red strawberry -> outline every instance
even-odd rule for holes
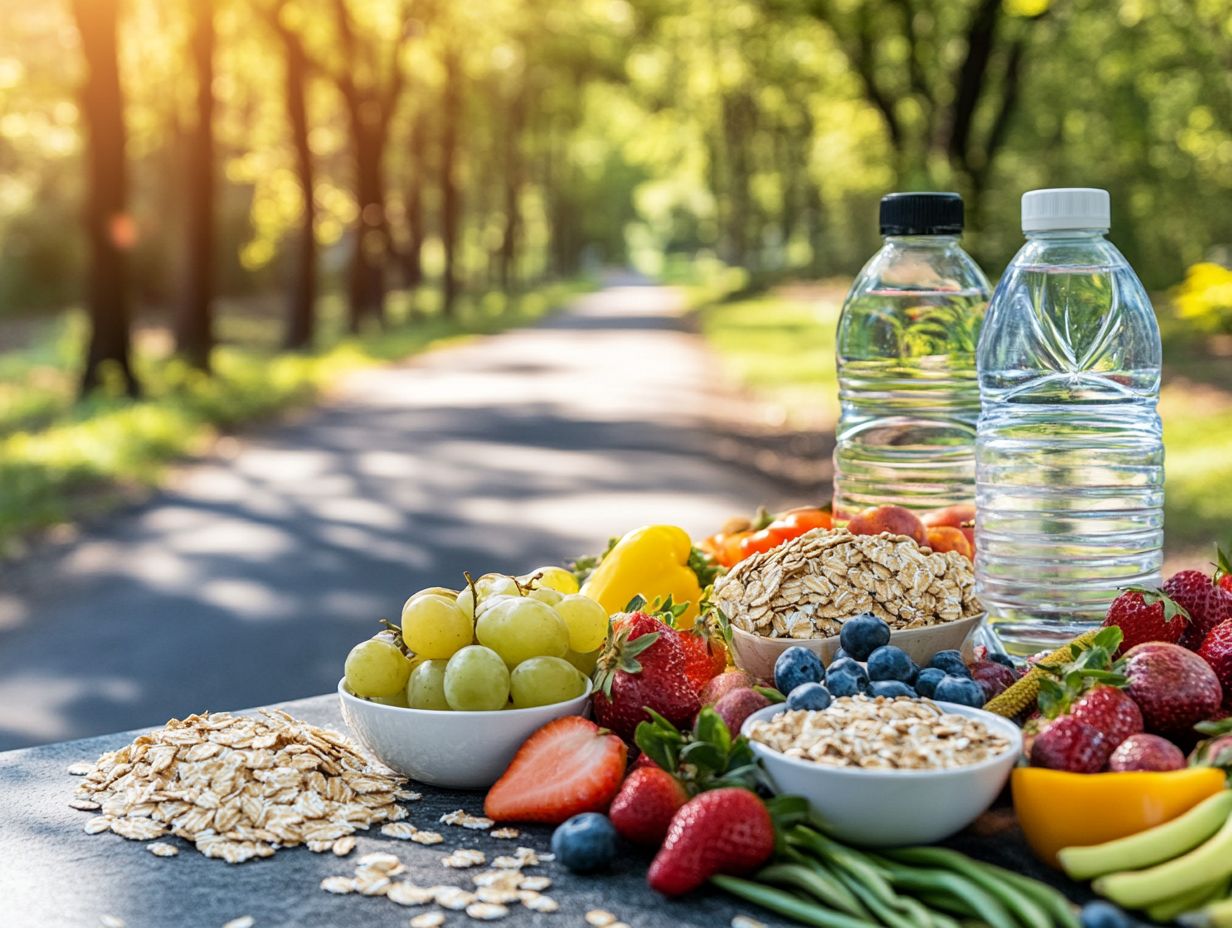
[[[1232,563],[1227,553],[1222,548],[1217,546],[1216,569],[1214,575],[1216,583],[1223,589],[1232,594]]]
[[[1155,591],[1138,588],[1131,588],[1124,591],[1110,604],[1103,626],[1118,626],[1124,635],[1117,655],[1121,654],[1137,644],[1149,641],[1178,642],[1184,634],[1189,620],[1189,614],[1173,600],[1159,591]]]
[[[1115,772],[1140,771],[1165,771],[1181,769],[1186,766],[1185,756],[1177,746],[1161,736],[1142,733],[1127,737],[1114,751],[1109,759],[1108,770]]]
[[[578,813],[605,810],[620,786],[627,762],[627,748],[619,738],[580,716],[568,716],[550,722],[532,734],[521,746],[507,769],[489,791],[484,802],[485,815],[497,821],[525,821],[558,824]]]
[[[1095,773],[1103,768],[1114,747],[1106,736],[1095,727],[1073,716],[1063,716],[1050,723],[1035,738],[1031,746],[1030,761],[1034,766],[1080,773]]]
[[[749,688],[760,684],[760,680],[744,671],[740,670],[729,670],[709,680],[700,692],[700,701],[703,706],[714,705],[729,691],[740,688]]]
[[[1232,698],[1232,621],[1226,621],[1217,625],[1209,631],[1197,651],[1198,656],[1204,659],[1215,672],[1223,689],[1225,704]]]
[[[634,613],[624,622],[622,629],[608,645],[599,660],[594,699],[595,716],[598,722],[631,742],[638,724],[649,717],[645,709],[653,709],[677,726],[688,725],[700,706],[697,691],[684,674],[685,656],[678,634],[662,622],[642,613]]]
[[[1232,618],[1232,594],[1222,588],[1215,580],[1198,570],[1183,570],[1171,576],[1163,586],[1163,591],[1189,613],[1190,621],[1178,643],[1195,651],[1202,643],[1207,633],[1217,625]]]
[[[1160,642],[1138,644],[1128,652],[1118,666],[1128,679],[1126,691],[1141,709],[1147,731],[1169,737],[1189,736],[1197,722],[1210,718],[1219,708],[1223,698],[1223,693],[1216,673],[1202,658],[1178,645]]]
[[[1070,707],[1069,714],[1095,727],[1109,739],[1111,748],[1118,746],[1127,738],[1145,730],[1142,712],[1132,698],[1122,690],[1110,685],[1097,685],[1078,698]]]
[[[766,807],[753,792],[739,787],[728,787],[702,793],[681,807],[672,819],[663,845],[651,864],[648,874],[649,886],[668,896],[681,895],[701,886],[713,875],[719,873],[738,875],[757,869],[773,852],[775,844],[774,826]]]
[[[741,727],[746,719],[755,712],[772,704],[767,697],[753,689],[742,688],[729,691],[713,707],[725,724],[733,738],[739,735]]]
[[[634,770],[646,767],[657,769],[662,769],[647,753],[640,752],[632,765]]]
[[[610,806],[609,817],[618,834],[631,842],[656,846],[661,845],[675,812],[689,800],[688,792],[675,776],[656,766],[633,769]]]
[[[685,653],[685,674],[699,694],[709,681],[723,673],[727,665],[727,648],[722,639],[712,633],[700,622],[692,628],[678,632],[679,640]]]

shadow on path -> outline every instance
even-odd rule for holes
[[[244,442],[230,457],[215,456],[185,469],[172,487],[87,532],[81,540],[21,564],[8,566],[0,597],[0,750],[163,722],[168,716],[268,703],[333,689],[347,649],[420,587],[461,582],[461,570],[519,572],[602,547],[610,535],[649,521],[673,521],[700,535],[713,530],[731,514],[798,498],[799,486],[757,473],[755,440],[740,432],[725,433],[713,423],[712,362],[683,322],[672,290],[621,284],[592,295],[537,327],[493,336],[351,377],[335,399],[301,419]]]

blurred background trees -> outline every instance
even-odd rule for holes
[[[387,292],[409,293],[404,323],[433,312],[454,313],[461,296],[498,291],[511,301],[526,287],[603,263],[631,264],[654,274],[677,259],[712,253],[765,279],[851,273],[875,246],[875,200],[890,189],[959,189],[969,199],[971,248],[994,275],[1018,246],[1018,194],[1042,185],[1101,185],[1113,192],[1115,239],[1152,289],[1170,288],[1201,262],[1226,263],[1232,232],[1232,14],[1223,0],[474,0],[63,0],[0,6],[0,317],[29,317],[81,301],[94,323],[82,384],[97,386],[99,363],[114,361],[125,390],[137,389],[127,357],[129,303],[143,320],[167,318],[184,361],[207,370],[215,339],[214,304],[280,292],[280,342],[297,350],[316,343],[318,295],[342,293],[351,330],[387,324]]]

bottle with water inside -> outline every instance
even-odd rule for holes
[[[1030,191],[1022,199],[1022,228],[1028,239],[1005,272],[993,296],[977,353],[983,412],[978,423],[976,559],[977,588],[999,638],[1011,653],[1024,654],[1057,646],[1102,620],[1119,587],[1158,585],[1162,559],[1164,449],[1157,406],[1161,371],[1160,335],[1152,304],[1128,262],[1105,236],[1110,227],[1109,195],[1105,190],[1072,188]]]
[[[974,355],[990,289],[986,276],[958,243],[963,227],[963,200],[955,193],[893,193],[881,199],[880,228],[885,244],[867,263],[845,299],[837,330],[837,364],[841,413],[834,456],[834,512],[841,521],[872,505],[898,505],[920,512],[974,503],[974,440],[980,400]]]

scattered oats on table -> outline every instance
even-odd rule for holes
[[[383,836],[399,840],[409,840],[416,834],[417,830],[413,825],[405,822],[392,822],[381,826],[380,832]]]
[[[617,922],[616,916],[608,911],[600,909],[589,910],[585,915],[585,919],[586,923],[594,928],[607,928]]]
[[[251,928],[255,923],[255,919],[250,915],[244,915],[231,920],[224,924],[221,928]]]
[[[411,918],[409,922],[410,928],[439,928],[445,923],[445,917],[443,913],[433,911],[420,914]]]
[[[477,901],[477,895],[459,887],[449,886],[440,888],[435,895],[436,904],[444,908],[456,911],[461,911]]]
[[[529,898],[523,898],[523,905],[527,908],[540,913],[552,913],[558,911],[559,907],[558,903],[553,899],[545,895],[536,895]]]
[[[320,884],[320,888],[327,892],[335,894],[348,894],[355,891],[355,884],[353,879],[343,876],[330,876],[323,879]]]
[[[427,846],[432,845],[443,843],[443,836],[436,832],[420,830],[418,830],[409,838],[412,842]]]
[[[390,901],[403,906],[417,906],[429,904],[434,901],[435,894],[432,890],[414,885],[406,882],[396,882],[388,889],[386,896]]]
[[[102,928],[126,928],[126,922],[120,917],[108,914],[100,915],[99,921]]]
[[[481,902],[469,904],[465,909],[466,915],[471,919],[484,921],[501,919],[509,914],[508,908],[501,904]]]
[[[153,855],[160,857],[172,857],[178,855],[179,849],[175,845],[165,842],[158,841],[148,845],[147,848]]]
[[[521,834],[517,828],[511,827],[503,827],[494,829],[489,832],[490,837],[501,839],[517,839]]]
[[[549,877],[543,876],[527,876],[520,879],[518,883],[518,888],[527,890],[542,891],[551,887],[552,881]]]
[[[69,801],[69,806],[74,809],[80,811],[96,811],[100,809],[102,805],[92,800],[78,799],[74,799]]]
[[[442,865],[448,868],[459,869],[465,869],[476,866],[483,865],[486,861],[486,855],[480,850],[468,848],[461,848],[455,850],[441,860]]]
[[[407,814],[395,801],[406,780],[373,765],[341,735],[298,720],[280,710],[268,709],[253,717],[211,712],[174,720],[89,764],[75,793],[78,801],[97,802],[102,813],[85,824],[87,833],[110,831],[133,840],[149,840],[170,832],[190,842],[203,854],[233,863],[274,855],[276,848],[307,844],[315,851],[329,850],[337,840],[378,823],[403,819]]]
[[[764,923],[750,916],[742,914],[736,914],[731,921],[731,928],[767,928]]]
[[[356,838],[352,835],[345,835],[332,842],[330,849],[335,856],[342,857],[346,856],[352,852],[356,846]],[[382,827],[383,834],[385,828],[394,827],[388,824]]]
[[[80,761],[69,764],[65,771],[70,775],[77,776],[85,776],[91,773],[94,769],[94,763],[87,761]],[[113,916],[103,916],[100,918],[116,918]]]
[[[439,819],[440,823],[476,830],[485,830],[491,827],[495,822],[491,819],[486,817],[472,815],[461,809],[444,814]]]

